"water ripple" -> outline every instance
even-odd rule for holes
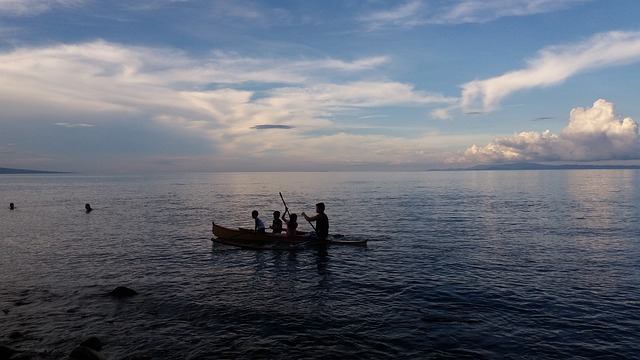
[[[634,358],[640,350],[640,308],[639,183],[638,172],[608,172],[589,177],[590,172],[489,173],[433,173],[265,174],[207,174],[125,177],[44,176],[0,177],[3,192],[21,206],[1,217],[0,290],[0,343],[28,351],[32,359],[65,359],[78,342],[89,336],[98,336],[104,343],[103,353],[110,359],[127,359],[136,354],[161,359],[270,358],[278,359],[307,358],[531,359],[550,358]],[[232,226],[251,226],[250,211],[257,207],[264,216],[283,207],[278,195],[282,183],[288,183],[287,201],[291,209],[310,212],[318,198],[331,205],[332,232],[347,234],[347,239],[369,239],[368,248],[330,246],[326,253],[313,248],[299,252],[247,251],[209,242],[211,220]],[[107,294],[120,284],[137,290],[137,297],[116,299]],[[95,210],[87,215],[82,208],[90,200]]]

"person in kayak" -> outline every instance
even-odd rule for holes
[[[258,217],[259,214],[257,210],[253,210],[251,214],[253,219],[254,219],[254,231],[257,233],[265,233],[265,226],[263,222]]]
[[[272,233],[275,234],[280,234],[283,230],[283,223],[281,219],[280,221],[280,212],[278,211],[274,211],[273,214],[273,220],[272,225],[268,228],[272,229]]]
[[[321,202],[316,204],[316,215],[312,216],[308,216],[304,211],[302,215],[308,222],[315,221],[316,223],[315,228],[316,236],[321,239],[325,239],[328,237],[329,227],[329,220],[325,212],[325,204]]]
[[[285,211],[282,215],[282,219],[286,225],[286,236],[288,237],[292,237],[296,236],[297,232],[297,217],[296,213],[290,214],[290,218],[288,221],[285,216],[286,216],[287,210],[285,210]]]

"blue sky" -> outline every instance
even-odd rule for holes
[[[416,170],[518,161],[637,163],[640,158],[638,84],[640,77],[640,0],[566,0],[248,1],[150,0],[109,1],[87,0],[0,0],[0,166],[86,172],[385,170]]]

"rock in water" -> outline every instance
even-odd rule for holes
[[[0,345],[0,359],[8,359],[13,355],[20,352],[20,351],[10,347],[4,345]]]
[[[21,339],[25,337],[21,332],[17,331],[13,331],[7,336],[11,339]]]
[[[107,360],[101,353],[90,348],[85,346],[77,346],[71,353],[69,357],[73,360]]]
[[[131,297],[137,295],[136,291],[126,287],[122,286],[119,286],[110,292],[110,295],[119,298],[124,298]]]
[[[101,351],[102,349],[102,344],[100,340],[96,337],[90,337],[83,342],[79,345],[82,346],[87,347],[93,350],[97,351]]]

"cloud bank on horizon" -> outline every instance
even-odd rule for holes
[[[640,27],[631,24],[626,28],[610,28],[611,21],[580,22],[581,18],[607,9],[622,18],[640,9],[638,2],[622,0],[613,11],[601,0],[430,1],[372,2],[270,5],[248,1],[133,1],[112,6],[81,0],[13,0],[0,3],[0,78],[0,166],[72,171],[136,171],[425,169],[451,162],[468,164],[513,161],[565,161],[640,160],[638,125],[631,117],[640,114],[632,92],[640,67]],[[574,108],[565,124],[567,110],[597,100],[591,109]],[[512,28],[521,28],[533,37],[523,40]],[[614,114],[614,104],[625,111],[626,119]],[[567,21],[556,25],[558,15]]]
[[[473,145],[461,154],[449,159],[448,163],[487,163],[565,161],[573,162],[607,160],[635,160],[640,159],[640,136],[638,123],[630,118],[624,118],[614,113],[614,104],[599,98],[590,109],[575,108],[570,112],[569,123],[558,135],[547,130],[543,132],[522,132],[509,137],[498,138],[487,145],[482,147]]]

